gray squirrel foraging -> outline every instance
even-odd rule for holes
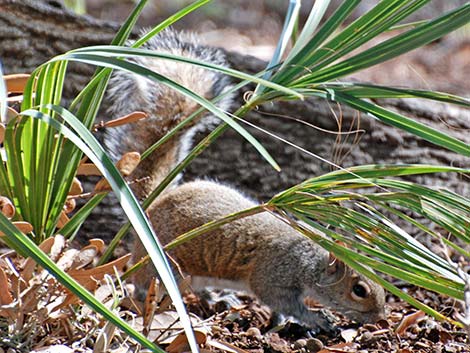
[[[333,328],[332,320],[321,313],[308,310],[303,299],[309,296],[359,322],[372,322],[384,317],[385,294],[381,287],[338,261],[330,264],[330,256],[328,252],[269,213],[261,213],[235,221],[178,247],[170,253],[185,273],[198,277],[211,277],[241,283],[275,311],[294,317],[313,328],[322,328],[329,331]],[[109,131],[105,143],[116,159],[123,153],[134,151],[142,152],[197,109],[196,103],[163,85],[125,72],[117,72],[111,80],[108,99],[112,102],[110,112],[112,117],[122,116],[136,110],[142,110],[149,114],[150,118]],[[157,198],[147,212],[156,233],[162,243],[166,244],[177,236],[196,227],[229,214],[254,206],[253,202],[234,189],[214,182],[197,181],[174,186]],[[211,123],[213,119],[208,114],[199,116],[190,127],[168,142],[142,163],[130,177],[136,179],[148,176],[149,181],[133,185],[134,191],[139,198],[145,197],[169,172],[188,151],[194,131]],[[186,64],[159,59],[135,58],[134,60],[176,81],[209,100],[229,88],[229,82],[222,74]],[[220,50],[200,46],[193,37],[167,29],[145,45],[149,49],[187,56],[221,65],[227,65],[225,57]],[[133,278],[138,293],[147,290],[151,277],[156,274],[151,264]],[[133,260],[137,261],[147,253],[139,240],[135,237]],[[230,104],[231,97],[227,97],[216,105],[225,110]]]
[[[233,281],[252,292],[273,310],[293,317],[313,328],[319,327],[328,331],[332,330],[332,324],[327,317],[319,312],[310,311],[303,302],[306,297],[314,298],[324,305],[340,311],[348,317],[359,322],[374,322],[384,317],[384,293],[381,287],[363,276],[353,271],[338,260],[333,261],[328,252],[270,213],[266,212],[246,217],[227,224],[215,230],[182,244],[169,252],[184,272],[197,277],[210,277]],[[207,181],[196,181],[183,184],[157,198],[148,211],[152,225],[163,244],[167,244],[179,235],[213,220],[255,206],[254,202],[245,197],[238,191],[218,183]],[[145,276],[136,276],[136,287],[148,288],[150,278]],[[147,254],[142,246],[137,244],[134,255],[137,259]]]

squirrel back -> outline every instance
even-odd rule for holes
[[[105,144],[113,159],[117,161],[125,152],[143,152],[179,123],[196,111],[200,106],[190,98],[163,84],[126,71],[116,71],[111,78],[106,98],[111,102],[108,112],[110,118],[117,118],[136,111],[144,111],[149,117],[137,122],[106,130]],[[188,125],[176,136],[162,146],[157,151],[141,162],[130,178],[135,180],[146,178],[144,182],[137,183],[132,187],[138,198],[143,198],[149,194],[186,154],[190,147],[193,135],[199,130],[215,122],[216,118],[207,113],[203,113]],[[193,92],[209,100],[213,99],[230,88],[230,82],[226,75],[190,64],[163,59],[144,57],[134,57],[129,60],[148,68],[184,86]],[[219,49],[206,47],[199,44],[196,36],[167,29],[155,36],[142,46],[143,49],[149,49],[157,52],[182,56],[222,66],[228,66],[225,56]],[[216,104],[220,109],[227,110],[231,104],[232,96],[228,95]]]
[[[305,297],[310,297],[329,307],[337,310],[354,320],[361,322],[372,322],[384,317],[385,294],[382,288],[365,277],[353,271],[338,260],[331,263],[331,255],[325,250],[270,213],[265,212],[237,220],[179,246],[170,252],[170,256],[180,265],[183,272],[192,275],[241,282],[263,302],[275,311],[292,316],[312,327],[319,327],[331,331],[332,324],[328,318],[321,314],[308,310],[304,303]],[[162,243],[166,244],[181,234],[206,223],[257,205],[236,190],[214,182],[202,181],[195,181],[178,186],[162,195],[153,203],[148,211],[153,226]],[[140,276],[136,278],[137,289],[146,290],[151,276]],[[138,259],[146,254],[139,240],[136,240],[134,256]],[[145,272],[150,274],[153,270],[150,264]]]

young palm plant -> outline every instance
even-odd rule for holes
[[[341,28],[360,0],[345,1],[321,27],[317,27],[330,1],[317,1],[305,26],[289,53],[284,53],[297,21],[299,2],[291,1],[284,28],[275,55],[265,71],[253,76],[229,69],[182,57],[139,49],[142,44],[158,32],[210,0],[199,0],[158,25],[128,47],[123,45],[146,2],[141,0],[111,45],[77,49],[52,59],[34,72],[26,85],[20,114],[7,123],[4,143],[5,155],[0,166],[0,194],[11,199],[17,211],[13,221],[27,221],[33,228],[28,238],[16,228],[10,220],[0,213],[0,230],[6,235],[1,238],[12,249],[35,260],[88,305],[152,351],[162,351],[114,314],[62,270],[35,244],[58,233],[69,236],[75,233],[91,211],[103,198],[102,194],[96,195],[72,217],[62,229],[57,228],[83,152],[94,163],[118,195],[122,206],[147,249],[183,322],[192,350],[197,350],[189,321],[163,251],[137,202],[117,170],[90,131],[102,100],[112,69],[127,70],[167,85],[194,100],[224,122],[195,147],[142,205],[145,209],[181,171],[228,127],[232,127],[251,143],[274,168],[279,168],[267,151],[236,121],[257,105],[276,100],[288,100],[312,97],[334,101],[351,107],[452,151],[468,156],[470,152],[468,144],[370,102],[367,98],[423,98],[466,106],[470,103],[462,98],[437,92],[368,85],[338,81],[342,77],[392,58],[426,44],[468,23],[470,16],[470,5],[465,5],[435,19],[421,22],[410,29],[368,49],[356,53],[362,46],[395,26],[430,0],[384,0],[358,19]],[[461,300],[467,279],[450,261],[434,254],[387,218],[384,212],[395,215],[442,241],[468,258],[468,253],[456,243],[448,241],[437,232],[406,215],[403,210],[410,210],[430,220],[465,243],[469,241],[470,200],[447,191],[430,189],[416,184],[389,178],[427,173],[446,172],[465,173],[469,170],[442,166],[393,165],[389,166],[366,166],[344,169],[311,179],[277,195],[254,211],[230,215],[182,236],[172,243],[168,248],[227,222],[257,212],[278,212],[294,227],[310,237],[356,270],[367,275],[412,304],[437,317],[443,316],[407,295],[374,273],[369,268]],[[136,56],[153,57],[185,62],[225,73],[241,80],[234,91],[252,81],[258,85],[254,95],[230,117],[215,105],[158,73],[125,60]],[[60,106],[62,89],[69,60],[100,66],[92,79],[67,109]],[[195,117],[197,111],[143,154],[144,159]],[[129,228],[129,224],[122,228],[101,260],[103,264],[116,244]],[[6,116],[6,90],[0,86],[2,97],[2,117]],[[359,253],[339,244],[358,249]]]

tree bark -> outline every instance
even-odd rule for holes
[[[281,138],[289,141],[310,153],[306,153],[258,130],[249,128],[279,163],[282,168],[281,172],[274,171],[249,144],[233,131],[229,131],[198,158],[185,173],[184,179],[209,178],[237,186],[247,194],[265,200],[279,191],[306,179],[335,169],[328,160],[343,166],[377,163],[419,163],[460,166],[470,168],[470,162],[468,158],[446,150],[379,122],[344,106],[340,107],[321,99],[309,99],[305,101],[279,102],[263,106],[247,115],[247,120]],[[53,56],[77,47],[109,43],[119,28],[117,24],[103,22],[84,16],[77,16],[61,7],[54,1],[0,0],[0,55],[5,73],[29,72]],[[462,108],[421,100],[400,100],[381,101],[380,104],[470,143],[470,112]],[[108,239],[114,235],[122,221],[120,214],[113,205],[115,201],[110,200],[100,210],[101,214],[95,214],[83,229],[87,237],[101,237]],[[456,173],[417,177],[418,182],[429,185],[445,187],[462,194],[469,195],[469,183]],[[95,68],[75,65],[70,69],[65,93],[69,97],[73,96],[84,84]],[[228,53],[229,60],[235,69],[253,73],[262,70],[267,64],[255,58],[234,53]],[[341,141],[337,140],[338,135],[323,130],[337,131],[340,119],[342,132],[359,129],[364,130],[359,141],[354,141],[354,135],[343,135]],[[242,91],[235,104],[239,106],[244,101]],[[305,121],[309,126],[296,121]]]

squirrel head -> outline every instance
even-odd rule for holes
[[[342,313],[350,319],[360,323],[372,323],[385,318],[385,294],[383,288],[379,285],[361,274],[358,273],[349,267],[330,253],[326,269],[322,275],[320,280],[313,289],[314,297],[318,298],[322,298],[321,304],[325,305]]]

